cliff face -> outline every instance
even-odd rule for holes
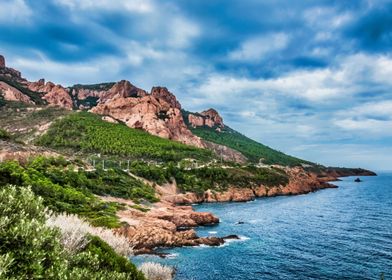
[[[326,173],[322,176],[318,174],[304,170],[302,167],[285,168],[281,167],[285,171],[289,178],[289,182],[285,185],[269,186],[262,185],[251,188],[240,188],[233,185],[229,187],[226,191],[220,192],[209,190],[205,191],[201,196],[194,193],[178,193],[178,191],[167,193],[162,198],[176,204],[187,204],[207,202],[243,202],[253,200],[258,197],[270,197],[282,195],[293,195],[304,194],[326,188],[336,188],[336,186],[326,182],[333,181],[337,179],[333,174]]]
[[[68,110],[72,110],[73,106],[73,102],[68,90],[60,85],[56,85],[51,82],[44,83],[46,82],[42,79],[36,82],[32,82],[27,84],[29,90],[36,92],[39,92],[44,94],[42,98],[47,101],[49,105],[57,106],[68,109]]]
[[[173,140],[198,147],[205,147],[199,137],[193,135],[184,123],[180,104],[176,99],[176,97],[165,88],[159,87],[154,87],[149,94],[142,90],[133,87],[129,87],[129,82],[123,82],[115,85],[110,91],[117,92],[109,98],[105,97],[99,100],[98,105],[90,110],[93,113],[110,116],[125,123],[128,127],[142,129],[154,135]]]
[[[5,60],[4,56],[0,55],[0,68],[2,68],[6,67]]]
[[[4,82],[0,81],[0,92],[2,93],[4,100],[11,101],[17,101],[29,104],[35,104],[30,98],[30,97],[24,94],[19,90],[11,86]]]
[[[196,128],[197,127],[207,126],[211,128],[216,127],[217,127],[218,131],[219,129],[224,127],[223,120],[222,118],[216,110],[211,108],[207,110],[200,113],[195,114],[191,113],[188,116],[188,121],[192,127]]]

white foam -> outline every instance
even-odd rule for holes
[[[210,231],[207,233],[212,234],[217,234],[217,231]]]
[[[173,259],[177,258],[179,254],[177,253],[171,253],[167,255],[164,257],[168,259]]]
[[[251,239],[249,237],[243,236],[239,236],[240,240],[245,241]]]

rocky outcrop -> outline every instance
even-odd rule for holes
[[[174,95],[165,88],[153,88],[151,94],[147,94],[144,92],[135,88],[131,94],[125,92],[113,96],[105,101],[100,101],[98,105],[90,110],[91,112],[103,115],[107,115],[123,122],[128,126],[134,128],[142,129],[154,135],[173,140],[198,147],[204,147],[203,143],[200,138],[192,134],[184,123],[181,111],[181,107]]]
[[[5,60],[4,56],[0,55],[0,68],[5,68],[6,67]]]
[[[11,86],[4,82],[0,81],[0,95],[2,95],[5,100],[10,101],[16,101],[25,103],[30,104],[35,104],[30,98],[30,97],[24,94],[19,90]]]
[[[67,109],[72,110],[73,106],[73,101],[67,89],[60,85],[56,85],[51,82],[44,83],[46,82],[42,79],[40,81],[34,82],[28,84],[28,88],[32,91],[37,92],[44,93],[42,98],[47,101],[50,105],[62,107]]]
[[[195,128],[198,127],[207,126],[213,128],[211,127],[216,127],[218,130],[224,127],[223,119],[222,118],[218,113],[216,110],[211,108],[207,110],[200,113],[194,113],[196,114],[190,113],[188,116],[188,121],[191,126]]]
[[[211,225],[219,223],[219,219],[210,213],[204,212],[194,212],[191,206],[176,206],[167,202],[163,202],[155,203],[148,212],[143,212],[126,206],[132,206],[132,201],[121,199],[121,201],[117,198],[103,197],[104,200],[120,202],[126,205],[125,209],[118,212],[117,214],[127,225],[117,230],[118,233],[127,236],[136,254],[147,253],[152,253],[155,248],[160,247],[168,247],[195,246],[203,244],[214,246],[220,245],[224,243],[224,239],[216,237],[198,237],[193,228],[202,225]]]
[[[285,185],[271,186],[266,186],[262,185],[255,187],[243,188],[237,187],[234,185],[230,186],[227,190],[218,192],[213,190],[207,190],[201,196],[193,193],[179,193],[177,189],[175,193],[163,195],[163,199],[178,204],[187,204],[207,202],[240,202],[251,201],[258,197],[270,197],[282,195],[293,195],[304,194],[327,188],[336,188],[336,186],[326,182],[326,178],[328,178],[328,181],[333,181],[337,179],[336,177],[319,177],[319,174],[309,172],[300,167],[295,167],[291,168],[285,167],[280,167],[285,171],[289,178],[289,182]]]
[[[174,95],[170,92],[168,90],[166,87],[153,87],[151,91],[151,95],[159,100],[163,100],[169,104],[171,108],[175,108],[181,110],[181,106]]]
[[[237,151],[226,146],[203,140],[205,147],[213,151],[220,158],[225,161],[230,161],[240,163],[244,163],[248,160],[247,159],[243,154]]]

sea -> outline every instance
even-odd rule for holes
[[[137,256],[132,259],[136,264],[150,261],[172,266],[176,269],[175,280],[217,280],[240,279],[248,280],[273,279],[392,279],[392,172],[379,172],[377,177],[359,177],[363,182],[354,182],[355,177],[346,177],[334,183],[340,187],[336,189],[327,189],[304,195],[263,198],[244,203],[213,203],[194,206],[195,210],[211,212],[220,218],[221,222],[217,225],[196,228],[199,236],[224,236],[235,234],[239,236],[240,240],[232,240],[219,247],[209,247],[205,246],[162,249],[161,252],[168,254],[166,258],[148,255]]]

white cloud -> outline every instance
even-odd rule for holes
[[[313,28],[321,30],[330,30],[337,29],[347,24],[353,20],[354,16],[349,12],[340,13],[335,10],[337,9],[330,7],[317,7],[315,8],[307,9],[303,14],[305,21]]]
[[[61,84],[65,86],[68,86],[75,83],[95,83],[114,80],[122,64],[121,60],[109,56],[107,57],[102,57],[95,60],[84,63],[72,63],[64,64],[53,61],[49,59],[41,53],[37,53],[37,56],[33,58],[27,58],[19,57],[9,62],[11,63],[8,64],[17,69],[23,69],[23,75],[27,76],[31,80],[37,80],[44,77],[46,80]],[[105,64],[101,64],[104,59]]]
[[[307,70],[300,70],[291,72],[276,78],[264,79],[253,79],[244,77],[228,76],[220,74],[213,74],[195,90],[200,97],[209,101],[213,100],[215,103],[224,102],[230,96],[240,95],[246,96],[251,92],[258,92],[260,97],[264,98],[266,95],[270,95],[295,98],[314,103],[322,103],[326,102],[330,103],[347,100],[358,93],[369,91],[369,84],[374,84],[373,89],[376,90],[388,88],[392,85],[392,59],[388,56],[376,56],[361,54],[357,54],[342,59],[339,65],[331,68]]]
[[[366,138],[370,137],[387,136],[392,136],[392,100],[387,100],[385,101],[371,102],[360,105],[353,108],[337,112],[335,115],[334,124],[342,129],[357,132],[361,134]]]
[[[0,4],[1,5],[0,10],[0,23],[4,23],[19,24],[28,22],[32,14],[32,10],[30,8],[26,3],[24,0],[5,0],[7,1],[2,1]]]
[[[149,13],[155,10],[155,4],[150,0],[134,0],[130,1],[124,0],[56,0],[57,3],[63,6],[67,7],[71,9],[82,10],[93,10],[97,9],[106,10],[113,10],[126,11],[138,13]]]
[[[285,48],[289,41],[289,36],[283,33],[274,33],[271,34],[255,37],[243,42],[239,48],[229,53],[228,56],[229,59],[234,60],[252,62],[256,62],[260,60],[268,54],[279,51]]]
[[[168,36],[167,40],[169,47],[182,48],[188,47],[193,39],[200,35],[201,31],[199,27],[196,23],[190,21],[184,18],[178,16],[169,20],[168,27]]]

